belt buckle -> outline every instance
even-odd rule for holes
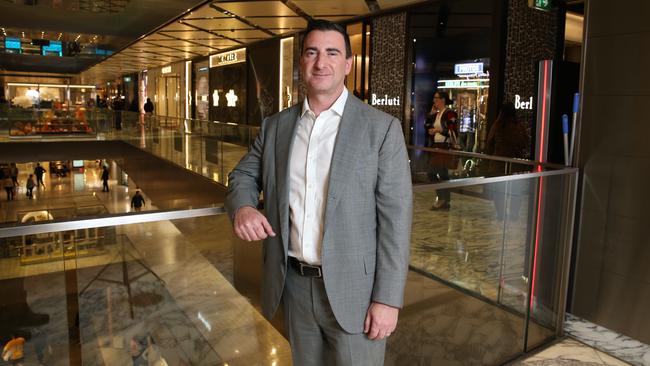
[[[304,271],[305,267],[306,268],[312,269],[317,271],[317,274],[310,277],[322,277],[322,272],[320,267],[318,266],[314,266],[302,263],[303,262],[299,262],[300,266],[300,271],[301,275],[305,276],[306,275]]]

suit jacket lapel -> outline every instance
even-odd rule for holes
[[[296,132],[296,128],[300,111],[302,110],[302,103],[298,103],[292,107],[285,113],[281,115],[276,131],[275,146],[276,151],[275,153],[276,185],[280,224],[281,225],[280,232],[285,252],[285,256],[288,251],[289,233],[289,188],[290,156],[293,143]]]
[[[360,101],[350,93],[347,100],[340,124],[334,148],[330,172],[325,213],[324,226],[324,231],[327,235],[327,226],[338,203],[342,193],[349,181],[349,177],[353,175],[355,170],[361,144],[367,128],[367,121],[365,121],[359,107]]]

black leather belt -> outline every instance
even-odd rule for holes
[[[294,257],[289,257],[288,260],[290,265],[301,275],[307,277],[314,277],[318,278],[322,277],[322,271],[321,266],[307,264],[300,261]]]

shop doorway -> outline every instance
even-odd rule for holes
[[[181,113],[179,100],[180,86],[180,77],[177,75],[170,75],[166,76],[158,77],[157,84],[158,107],[157,110],[159,115],[171,117],[180,117]]]

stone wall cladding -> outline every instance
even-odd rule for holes
[[[527,2],[523,0],[508,0],[508,6],[504,82],[504,101],[514,102],[516,93],[526,99],[532,96],[536,104],[537,87],[536,82],[538,64],[540,60],[553,59],[555,55],[557,36],[557,11],[545,12],[533,9],[527,6]],[[529,128],[533,126],[536,110],[518,110],[518,119]]]
[[[371,25],[370,85],[370,92],[382,98],[386,95],[390,98],[399,97],[400,101],[400,106],[379,105],[373,106],[403,121],[404,114],[405,85],[406,39],[406,31],[407,14],[403,12],[373,19]]]

